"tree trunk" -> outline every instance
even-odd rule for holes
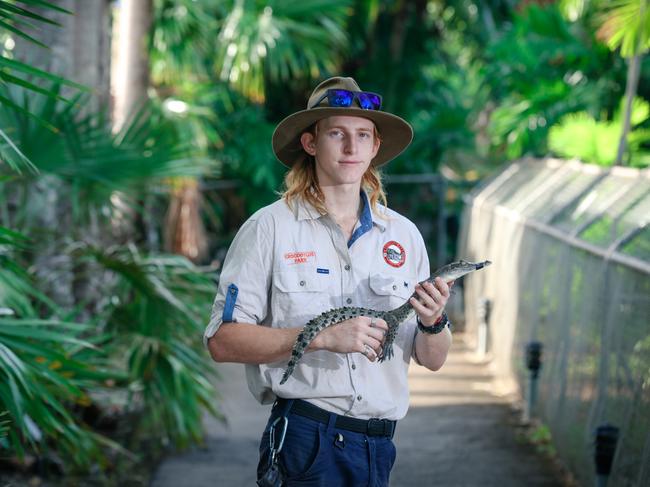
[[[179,187],[174,191],[166,219],[165,232],[165,244],[166,250],[186,257],[196,263],[202,262],[206,258],[207,244],[206,232],[200,214],[202,197],[199,188],[198,180],[188,178],[178,181]]]
[[[84,112],[77,110],[80,115],[87,115],[108,107],[109,100],[110,30],[110,0],[49,0],[55,4],[73,13],[68,14],[30,5],[20,5],[27,10],[57,22],[59,26],[30,20],[30,26],[20,22],[19,28],[48,47],[42,47],[16,36],[15,58],[30,65],[84,85],[92,90],[90,104],[84,108]],[[61,251],[66,240],[78,239],[95,244],[101,239],[102,233],[95,227],[81,229],[72,224],[70,202],[66,184],[54,176],[43,175],[27,189],[29,196],[22,207],[30,206],[26,213],[34,215],[30,227],[38,229],[46,238],[35,242],[33,269],[42,291],[60,305],[70,308],[81,302],[99,302],[99,298],[92,300],[86,297],[100,286],[89,285],[89,273],[78,267],[71,256]],[[77,91],[72,88],[62,87],[64,96]]]
[[[623,126],[618,148],[615,165],[623,165],[623,159],[627,144],[627,139],[631,126],[631,116],[633,100],[636,94],[640,75],[641,54],[637,54],[628,60],[628,68],[625,97],[625,110],[623,118]]]
[[[47,8],[22,5],[28,10],[57,22],[60,26],[31,21],[31,28],[20,24],[19,28],[49,47],[41,47],[21,38],[16,38],[15,54],[16,58],[33,66],[82,84],[92,89],[93,96],[88,110],[95,112],[102,107],[108,107],[109,100],[110,72],[110,0],[55,0],[51,2],[73,13],[72,15],[53,11]]]
[[[146,99],[149,80],[148,42],[153,16],[153,7],[152,0],[122,0],[116,12],[116,27],[114,31],[116,39],[116,48],[114,52],[113,91],[114,98],[113,125],[115,131],[119,131],[134,110]]]

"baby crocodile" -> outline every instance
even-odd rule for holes
[[[388,328],[383,347],[384,352],[379,360],[382,362],[386,359],[392,358],[393,354],[392,346],[397,332],[398,325],[406,320],[414,311],[409,299],[404,304],[397,308],[389,311],[376,311],[371,309],[358,307],[344,307],[333,309],[323,313],[309,321],[298,336],[294,345],[291,357],[280,384],[285,383],[294,370],[297,363],[301,358],[308,346],[318,333],[327,327],[355,317],[364,316],[372,318],[380,318],[386,321]],[[491,264],[489,260],[477,263],[472,263],[461,260],[446,265],[438,269],[427,279],[422,282],[433,282],[436,277],[441,277],[446,283],[459,278],[473,271],[481,269]],[[416,292],[415,292],[410,296],[420,300]]]

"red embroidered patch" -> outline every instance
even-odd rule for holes
[[[284,253],[284,258],[286,263],[290,265],[295,264],[307,263],[309,261],[315,259],[316,255],[315,251],[296,251],[292,252]]]
[[[394,267],[400,267],[405,263],[406,253],[404,249],[398,242],[394,241],[389,241],[384,245],[383,250],[383,256],[386,263]]]

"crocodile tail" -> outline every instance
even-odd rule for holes
[[[282,378],[280,382],[281,385],[285,383],[288,379],[292,373],[296,362],[292,359],[289,363],[283,374]]]

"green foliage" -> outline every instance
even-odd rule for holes
[[[3,437],[7,436],[7,435],[9,431],[10,419],[8,419],[8,415],[9,415],[8,411],[3,411],[1,412],[0,413],[0,441],[1,443]]]
[[[106,320],[106,330],[113,339],[104,346],[112,357],[125,357],[129,380],[130,408],[142,409],[141,427],[144,434],[156,434],[179,446],[186,446],[192,441],[198,441],[202,437],[201,414],[204,409],[219,417],[215,402],[218,396],[210,381],[214,376],[213,368],[207,366],[205,354],[199,354],[201,333],[204,327],[206,303],[211,301],[214,291],[210,276],[201,273],[185,258],[178,256],[155,255],[141,256],[136,249],[107,251],[89,248],[81,253],[93,259],[117,278],[110,304],[102,312]]]
[[[0,264],[0,308],[14,312],[15,318],[0,318],[0,343],[6,364],[0,395],[0,411],[7,410],[11,421],[4,448],[16,452],[56,450],[73,467],[87,469],[93,462],[105,467],[107,451],[127,453],[121,445],[100,435],[83,423],[77,411],[90,406],[102,408],[105,398],[129,394],[130,400],[120,405],[123,414],[134,414],[133,427],[141,437],[161,439],[182,447],[201,438],[201,412],[207,410],[218,416],[215,404],[216,392],[211,384],[207,354],[198,354],[206,309],[214,293],[209,278],[184,259],[162,255],[146,257],[135,251],[122,254],[85,245],[90,228],[110,230],[124,210],[118,205],[125,201],[140,209],[136,199],[129,200],[128,193],[144,195],[146,185],[180,175],[202,175],[211,163],[205,158],[195,157],[189,142],[184,142],[166,113],[153,104],[137,112],[119,133],[113,134],[105,115],[90,113],[83,95],[69,104],[52,97],[26,96],[14,88],[7,92],[24,110],[0,106],[0,127],[7,130],[37,169],[31,173],[6,173],[0,184],[0,220],[37,238],[28,239],[19,233],[0,226]],[[105,298],[88,304],[83,296],[74,296],[72,307],[59,306],[46,294],[50,292],[47,282],[35,282],[29,264],[42,254],[64,256],[67,266],[49,268],[54,283],[72,269],[78,283],[103,283]],[[92,325],[57,321],[51,316],[71,316],[93,309]],[[43,211],[59,216],[59,226],[43,220]],[[58,129],[54,131],[26,114],[28,110]],[[56,205],[48,201],[53,187],[60,191]],[[33,192],[39,186],[49,188],[45,195]],[[92,272],[93,280],[83,272]]]
[[[90,400],[83,386],[99,380],[116,379],[120,375],[98,369],[94,364],[77,359],[79,349],[95,347],[90,343],[77,337],[90,327],[74,323],[29,319],[13,319],[0,317],[0,411],[6,411],[10,419],[7,438],[9,443],[5,446],[22,456],[28,447],[33,451],[42,452],[54,447],[62,453],[77,466],[85,466],[103,457],[100,445],[105,444],[121,450],[120,446],[94,433],[74,418],[70,411],[71,404],[88,404]]]
[[[87,194],[94,194],[98,185],[108,192],[118,188],[125,189],[125,183],[133,184],[153,177],[162,178],[183,175],[198,175],[206,171],[206,160],[192,159],[190,142],[180,141],[173,126],[155,106],[146,106],[137,111],[119,133],[113,135],[109,119],[105,113],[82,115],[88,111],[89,96],[78,96],[68,105],[51,98],[29,96],[15,90],[5,95],[22,109],[9,106],[0,106],[0,126],[12,135],[27,156],[37,162],[39,171],[52,174],[67,180]],[[28,111],[57,129],[53,131],[25,115]],[[54,85],[50,90],[57,94],[60,88]]]
[[[543,8],[532,5],[515,17],[512,27],[504,32],[503,36],[488,48],[488,63],[485,71],[487,80],[493,88],[495,97],[500,100],[498,108],[491,114],[490,133],[493,148],[504,153],[510,159],[526,154],[545,156],[548,129],[566,114],[578,111],[593,113],[610,110],[609,100],[617,79],[623,79],[624,66],[614,64],[614,68],[605,72],[604,66],[613,63],[611,55],[582,24],[569,22],[563,18],[557,6],[550,5]]]
[[[53,447],[63,454],[76,466],[88,465],[103,458],[100,446],[107,446],[118,451],[123,450],[119,445],[95,433],[76,419],[71,411],[73,405],[84,405],[90,402],[88,388],[109,379],[115,381],[123,377],[120,373],[110,369],[104,361],[105,357],[92,341],[82,337],[91,331],[91,326],[52,319],[44,320],[38,318],[36,304],[41,305],[53,314],[62,312],[35,287],[27,273],[11,258],[8,249],[25,246],[26,237],[0,226],[0,239],[4,248],[0,253],[0,374],[0,414],[3,418],[0,449],[9,449],[22,457],[26,451],[44,452]]]
[[[391,165],[390,172],[416,173],[420,172],[429,173],[437,171],[444,158],[462,173],[468,169],[463,163],[463,157],[458,157],[452,163],[450,160],[456,152],[472,153],[476,151],[473,133],[470,126],[473,115],[477,112],[485,91],[481,85],[475,65],[466,68],[459,66],[448,66],[432,64],[423,68],[422,78],[411,98],[413,105],[412,116],[410,120],[415,132],[414,140],[403,158]]]
[[[205,354],[198,354],[205,310],[213,295],[212,280],[184,258],[164,255],[144,257],[136,251],[103,250],[80,245],[72,256],[80,262],[92,261],[100,266],[96,271],[111,274],[110,298],[104,301],[92,324],[86,324],[39,319],[33,303],[45,305],[38,307],[60,315],[65,312],[45,297],[45,303],[39,303],[42,295],[25,272],[7,255],[0,254],[0,309],[5,314],[0,314],[0,414],[8,418],[4,420],[5,439],[0,446],[22,456],[28,451],[42,453],[54,449],[71,462],[70,466],[86,470],[91,463],[106,464],[107,449],[129,455],[122,445],[92,431],[74,411],[101,402],[102,397],[127,393],[130,399],[121,406],[125,412],[133,412],[138,420],[133,422],[134,435],[159,439],[184,447],[202,437],[201,416],[204,409],[219,417],[215,402],[218,396],[211,382],[214,377]],[[7,246],[11,239],[22,244],[24,237],[0,227],[0,235]]]
[[[616,159],[618,143],[622,128],[622,108],[617,111],[612,121],[596,121],[589,113],[581,112],[567,115],[560,120],[558,124],[552,127],[549,134],[549,148],[561,157],[574,158],[605,166],[610,166],[614,164]],[[642,148],[643,144],[650,142],[650,129],[637,128],[629,134],[629,148],[631,155],[630,165],[640,167],[650,165],[650,152]],[[632,126],[639,126],[650,119],[650,104],[644,100],[637,98],[633,101],[632,114]]]
[[[220,79],[228,82],[254,101],[264,101],[265,81],[287,81],[293,77],[308,73],[315,77],[320,74],[334,71],[337,52],[343,49],[347,38],[343,26],[351,0],[306,0],[298,2],[287,0],[255,1],[234,0],[223,4],[224,16],[219,34],[215,69]]]
[[[11,59],[4,50],[0,50],[0,88],[7,86],[18,86],[32,93],[36,93],[62,100],[65,100],[57,91],[45,89],[41,86],[43,82],[51,82],[70,86],[82,90],[87,89],[81,85],[15,60]],[[47,47],[34,38],[24,32],[21,23],[36,22],[59,25],[47,18],[32,12],[26,8],[36,6],[46,9],[70,14],[72,13],[50,2],[39,0],[24,0],[19,6],[15,2],[5,1],[0,2],[0,40],[4,41],[2,34],[7,32],[25,39],[46,49]],[[0,126],[0,163],[5,162],[16,171],[27,170],[33,171],[34,167],[29,160],[19,149],[16,144]],[[0,90],[0,105],[20,111],[28,116],[35,116],[6,96],[4,92]],[[47,125],[44,120],[39,120],[42,124]],[[54,127],[48,125],[51,130]]]
[[[599,32],[601,36],[605,38],[610,49],[614,50],[620,47],[622,56],[628,58],[644,53],[650,49],[650,6],[647,0],[616,0],[609,3],[606,10],[602,15],[602,25]]]
[[[629,361],[630,366],[634,373],[636,375],[641,378],[641,387],[644,391],[650,389],[650,336],[649,334],[635,343],[632,354]]]
[[[20,198],[19,210],[12,221],[22,229],[39,227],[43,202],[43,198],[35,197],[29,190],[19,191],[19,187],[28,188],[40,184],[48,176],[66,188],[65,198],[71,209],[71,217],[78,222],[87,221],[98,206],[111,213],[115,212],[115,192],[119,191],[125,204],[138,205],[127,195],[140,193],[145,183],[160,182],[175,176],[195,176],[205,173],[213,162],[204,157],[197,157],[189,139],[181,140],[173,123],[153,104],[140,108],[116,135],[112,133],[110,122],[103,113],[82,115],[88,112],[88,96],[79,96],[71,103],[60,102],[53,98],[34,96],[29,97],[19,90],[13,90],[6,95],[24,108],[20,111],[11,106],[0,106],[0,129],[10,134],[22,152],[37,167],[37,172],[25,173],[15,177],[7,198]],[[38,119],[58,128],[54,131],[24,112],[34,113]],[[59,88],[53,86],[52,91],[57,92]]]
[[[305,74],[315,77],[335,70],[337,56],[345,47],[347,39],[344,27],[351,0],[309,0],[298,2],[284,0],[258,1],[230,0],[226,2],[208,1],[203,2],[156,0],[156,20],[152,46],[152,71],[157,84],[191,85],[209,76],[227,83],[254,102],[264,102],[267,82],[285,82]],[[181,73],[187,73],[189,78],[182,79]]]
[[[528,436],[529,441],[534,445],[536,450],[540,453],[552,456],[556,454],[556,451],[552,443],[552,435],[548,425],[541,424],[529,431]]]

